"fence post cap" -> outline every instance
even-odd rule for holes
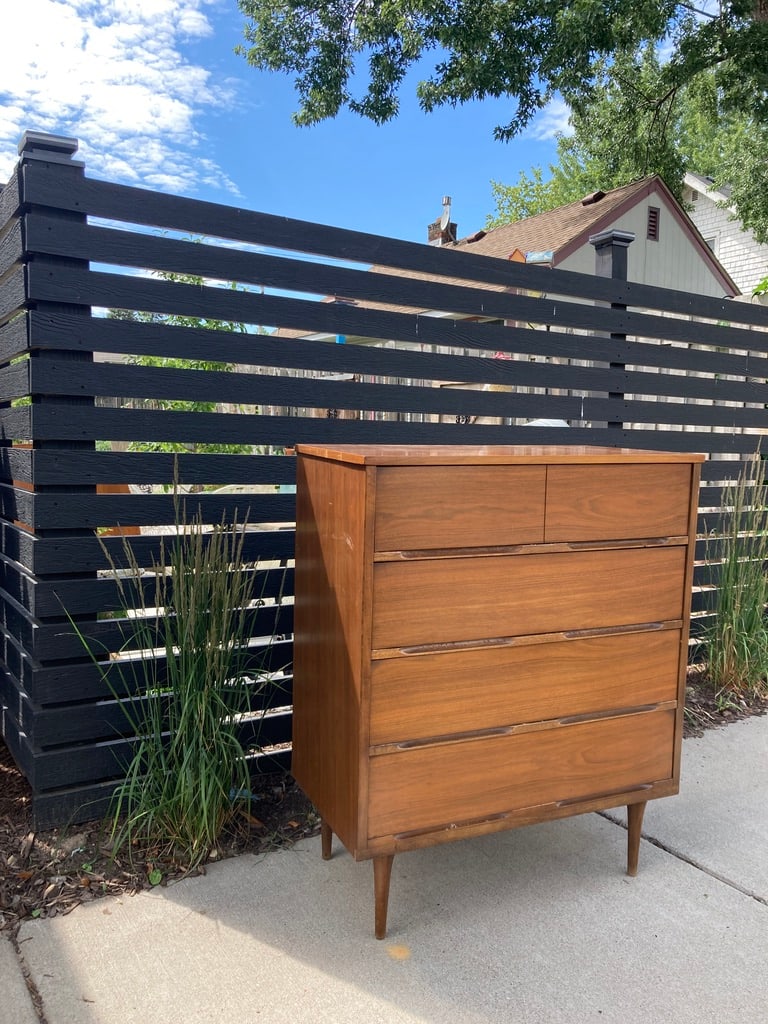
[[[22,161],[33,159],[64,163],[73,166],[85,167],[84,161],[73,160],[73,154],[79,149],[79,141],[75,138],[28,130],[23,133],[18,145],[18,151]]]
[[[612,244],[616,245],[627,246],[636,239],[635,233],[616,229],[609,229],[602,232],[589,236],[589,243],[597,248]]]

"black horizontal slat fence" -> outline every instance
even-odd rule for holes
[[[152,594],[151,570],[180,506],[210,525],[247,517],[246,557],[259,565],[261,601],[250,617],[252,667],[270,671],[270,687],[253,691],[253,717],[242,727],[255,773],[290,766],[290,740],[294,447],[298,443],[591,444],[707,453],[700,500],[702,535],[717,516],[724,487],[755,454],[766,424],[765,381],[768,376],[768,311],[757,304],[656,288],[598,275],[576,274],[323,226],[88,179],[71,140],[27,134],[16,171],[0,196],[0,700],[4,739],[32,785],[37,825],[102,814],[134,742],[120,700],[144,701],[144,661],[134,660],[135,674],[118,671],[118,652],[132,639],[109,564],[125,565],[128,549],[148,574],[142,592]],[[700,540],[693,607],[704,615],[718,568],[706,564],[712,545]],[[101,664],[93,664],[76,631],[87,637]]]

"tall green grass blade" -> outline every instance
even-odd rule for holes
[[[724,492],[723,505],[715,530],[707,536],[707,562],[720,568],[717,589],[712,592],[711,621],[704,635],[704,643],[710,679],[717,691],[723,694],[765,694],[768,690],[768,628],[766,624],[766,606],[768,602],[768,579],[765,574],[768,561],[768,529],[766,523],[766,509],[768,505],[768,488],[764,476],[765,465],[758,452],[733,485]]]

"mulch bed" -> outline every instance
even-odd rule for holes
[[[719,696],[708,679],[705,666],[691,666],[688,670],[686,685],[686,701],[683,737],[699,737],[708,729],[725,725],[738,720],[768,713],[768,697],[723,695]]]
[[[161,886],[185,876],[184,868],[153,850],[132,850],[130,858],[112,856],[107,823],[99,820],[35,832],[32,827],[30,786],[17,769],[4,742],[0,738],[0,930],[15,932],[24,918],[46,918],[67,914],[81,904],[109,895],[130,894],[153,887],[149,877],[158,871],[162,874]],[[310,803],[289,775],[264,776],[248,813],[239,813],[209,859],[216,860],[244,853],[259,853],[291,846],[299,839],[319,833],[319,818]]]
[[[79,905],[107,895],[131,894],[152,886],[149,874],[160,871],[163,885],[184,876],[184,869],[151,850],[134,850],[130,859],[113,856],[105,823],[98,821],[35,832],[32,827],[30,786],[17,769],[4,743],[0,738],[0,928],[14,932],[25,918],[48,917],[69,913]],[[319,831],[319,817],[290,775],[265,776],[249,814],[240,813],[222,839],[212,859],[283,848]],[[688,673],[684,736],[701,736],[705,730],[768,711],[768,700],[755,698],[718,699],[703,670],[692,668]]]

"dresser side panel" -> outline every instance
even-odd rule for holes
[[[325,820],[353,854],[358,849],[358,809],[362,782],[360,739],[361,706],[365,666],[363,653],[365,564],[367,560],[365,519],[366,473],[365,468],[299,456],[297,463],[297,506],[294,675],[293,774]]]

